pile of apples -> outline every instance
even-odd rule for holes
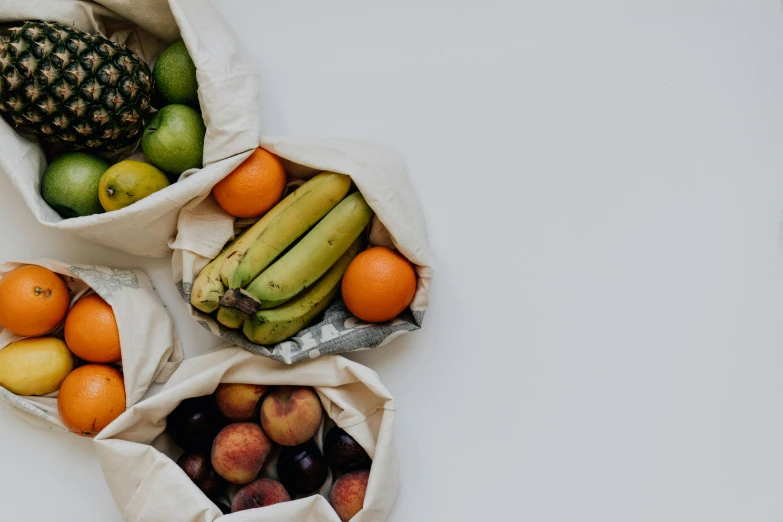
[[[177,462],[189,478],[226,514],[264,507],[320,493],[327,481],[330,466],[335,480],[328,498],[342,522],[347,522],[362,509],[372,462],[365,450],[341,428],[334,426],[323,439],[323,454],[315,439],[324,419],[324,412],[317,393],[310,387],[284,386],[274,387],[252,384],[231,384],[223,383],[213,395],[183,400],[168,417],[166,431],[184,451]]]

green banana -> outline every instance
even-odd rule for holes
[[[237,329],[241,328],[249,316],[238,309],[221,306],[218,309],[217,318],[218,322],[227,327],[233,329]]]
[[[238,240],[235,240],[228,243],[220,254],[202,269],[196,278],[191,289],[191,303],[193,307],[205,313],[210,313],[215,311],[218,307],[220,298],[225,294],[225,287],[221,280],[220,271],[223,263],[229,254],[232,248]]]
[[[295,298],[276,308],[260,311],[254,314],[245,322],[243,331],[246,337],[256,344],[275,344],[283,341],[291,337],[307,326],[311,321],[327,307],[339,291],[342,277],[350,263],[362,248],[362,237],[356,239],[346,252],[337,261],[318,281]]]
[[[260,309],[273,308],[289,300],[320,278],[348,249],[356,238],[360,236],[372,217],[373,212],[359,192],[354,192],[343,200],[290,250],[251,282],[245,290],[260,302]]]
[[[349,192],[351,185],[351,178],[345,175],[327,172],[317,175],[302,185],[279,203],[244,233],[242,238],[234,246],[221,267],[221,276],[224,286],[230,289],[243,288],[255,278],[268,266],[289,246],[337,205]]]

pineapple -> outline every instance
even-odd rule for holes
[[[150,104],[152,85],[150,69],[134,52],[101,36],[95,36],[57,23],[28,22],[13,30],[10,36],[0,38],[0,112],[18,129],[36,134],[51,142],[65,142],[73,149],[117,150],[138,140],[144,127],[155,111]]]

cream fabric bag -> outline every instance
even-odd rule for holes
[[[361,322],[347,311],[340,299],[327,308],[323,321],[304,329],[291,339],[273,346],[264,346],[252,343],[240,331],[223,327],[211,316],[200,312],[189,305],[193,281],[204,266],[219,253],[225,244],[246,222],[235,223],[233,218],[221,210],[208,190],[184,207],[179,218],[177,239],[172,243],[175,281],[191,314],[200,324],[231,343],[261,355],[286,363],[292,363],[328,354],[335,354],[382,346],[400,335],[420,328],[428,305],[428,295],[433,271],[424,216],[410,181],[404,161],[397,153],[380,144],[338,139],[281,137],[262,137],[259,145],[283,159],[289,178],[303,180],[325,170],[350,175],[375,213],[371,227],[370,244],[395,248],[415,265],[418,276],[418,287],[410,309],[391,322],[373,325]]]
[[[197,68],[200,107],[207,127],[203,159],[205,168],[186,171],[179,181],[133,205],[119,211],[63,220],[40,196],[40,179],[48,163],[38,139],[20,136],[4,119],[0,118],[0,171],[10,179],[40,223],[125,252],[148,257],[166,257],[171,253],[167,242],[176,235],[177,217],[182,206],[209,189],[239,164],[233,156],[256,147],[259,137],[260,80],[251,57],[239,43],[222,15],[206,0],[101,0],[96,2],[75,0],[0,0],[0,25],[11,28],[26,20],[56,21],[93,34],[101,34],[132,49],[152,67],[157,56],[171,43],[182,37]],[[144,159],[138,152],[134,159]]]
[[[72,265],[49,259],[41,259],[27,262],[10,262],[0,265],[0,278],[17,267],[30,264],[42,266],[62,275],[70,291],[72,305],[86,294],[95,292],[112,306],[118,325],[122,354],[122,365],[126,395],[126,406],[130,407],[139,401],[153,382],[166,382],[183,359],[183,352],[170,317],[148,278],[143,272],[85,265]],[[18,396],[0,386],[0,398],[15,408],[15,412],[34,425],[62,431],[68,431],[58,415],[57,392],[42,397]],[[21,337],[0,328],[0,350]],[[63,330],[61,325],[51,334],[58,335]]]
[[[400,481],[394,439],[395,409],[393,399],[372,370],[341,357],[327,357],[290,367],[234,347],[227,347],[185,361],[160,393],[138,404],[123,414],[95,438],[97,452],[110,490],[125,520],[129,522],[212,522],[224,515],[189,479],[174,461],[180,455],[164,430],[167,416],[183,399],[211,394],[221,382],[278,385],[286,384],[314,386],[328,417],[352,436],[366,449],[373,462],[364,508],[351,522],[383,522],[388,516],[399,492]],[[226,517],[226,521],[340,522],[338,516],[323,496],[315,496],[259,509],[246,510]],[[322,439],[323,428],[317,437],[319,444]],[[328,482],[322,492],[330,490]]]

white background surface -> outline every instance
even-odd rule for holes
[[[353,357],[377,370],[396,397],[404,486],[391,522],[505,520],[556,521],[779,521],[783,515],[783,333],[778,225],[783,196],[783,13],[777,0],[708,0],[640,2],[594,0],[590,2],[529,0],[475,3],[402,0],[383,6],[359,2],[260,3],[250,0],[215,0],[256,58],[264,80],[264,133],[363,138],[391,143],[406,156],[428,220],[438,269],[425,328],[378,351]],[[0,521],[119,521],[89,440],[33,429],[0,407]],[[188,318],[170,278],[169,261],[134,258],[38,227],[7,181],[0,179],[0,259],[42,257],[147,269],[172,311],[189,356],[215,346],[218,342]]]

